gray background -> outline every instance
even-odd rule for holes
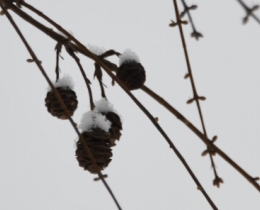
[[[94,176],[79,167],[75,157],[75,143],[77,136],[68,121],[60,121],[50,115],[43,104],[48,85],[35,65],[25,62],[30,56],[5,16],[1,16],[0,72],[1,127],[0,168],[0,209],[7,210],[99,209],[116,209],[115,205],[102,183],[93,181]],[[198,41],[190,37],[191,29],[189,25],[183,27],[198,93],[208,98],[201,104],[209,137],[218,136],[217,145],[222,149],[252,176],[260,176],[259,160],[260,84],[259,34],[260,27],[252,18],[244,27],[241,22],[245,12],[236,1],[187,1],[188,4],[198,3],[199,8],[192,13],[198,31],[203,32],[204,38]],[[122,52],[125,48],[130,48],[137,53],[146,70],[147,78],[146,85],[166,99],[201,130],[196,104],[186,105],[186,101],[192,97],[190,82],[182,78],[187,72],[178,28],[167,27],[171,19],[176,19],[172,1],[124,0],[66,0],[28,1],[69,30],[84,44],[91,44]],[[124,209],[134,210],[211,209],[176,156],[163,138],[146,117],[121,89],[118,85],[111,87],[111,80],[104,72],[104,82],[107,86],[106,92],[109,99],[124,119],[122,137],[113,151],[113,160],[104,172],[109,175],[107,181]],[[219,209],[256,210],[260,208],[259,192],[235,170],[217,155],[215,159],[219,175],[226,182],[218,189],[212,185],[213,175],[208,156],[203,158],[199,155],[206,147],[190,130],[172,115],[140,90],[132,92],[154,115],[183,155]],[[13,15],[19,26],[38,56],[49,76],[54,80],[55,56],[55,42],[35,28]],[[86,87],[75,62],[62,50],[63,59],[60,65],[62,73],[70,74],[73,78],[79,101],[79,106],[73,117],[76,122],[80,121],[82,114],[89,110],[89,105]],[[92,80],[94,69],[93,61],[79,55],[88,76],[91,80],[95,100],[100,100],[100,92],[98,82]],[[246,1],[250,7],[259,1]],[[117,63],[117,57],[109,59]]]

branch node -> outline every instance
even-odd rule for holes
[[[197,190],[201,191],[202,193],[204,191],[203,187],[199,185],[198,187],[197,185]]]
[[[201,156],[206,156],[209,152],[207,148],[206,150],[204,150],[201,154]]]
[[[221,183],[224,183],[223,179],[217,176],[216,177],[213,181],[213,185],[219,188]]]
[[[259,9],[259,5],[254,5],[254,6],[250,8],[246,6],[247,7],[244,7],[246,11],[246,15],[243,19],[243,24],[246,24],[248,22],[249,18],[253,13],[254,12]]]
[[[212,140],[211,140],[213,144],[217,139],[218,138],[215,134],[215,136],[213,136]]]
[[[174,27],[178,25],[183,24],[185,25],[188,24],[188,21],[184,20],[185,21],[181,20],[177,20],[177,22],[175,22],[171,20],[172,23],[169,24],[170,27]]]
[[[195,30],[191,33],[191,37],[193,37],[197,40],[200,40],[198,39],[203,37],[203,35]]]
[[[36,63],[38,62],[40,64],[43,62],[39,60],[38,61],[31,59],[29,59],[25,60],[29,63],[37,62]]]
[[[185,6],[183,7],[185,7],[183,12],[180,13],[180,17],[184,17],[185,15],[185,14],[189,13],[190,10],[194,10],[197,9],[198,6],[197,5],[193,5],[189,7],[187,5],[186,7],[186,3]]]
[[[199,97],[198,98],[198,99],[203,101],[207,99],[205,98],[207,97],[201,96]]]
[[[92,180],[97,181],[101,180],[101,177],[103,178],[107,178],[109,176],[105,174],[101,174],[103,175],[99,177],[97,177]]]
[[[0,13],[1,16],[5,15],[5,11],[3,9]]]
[[[185,103],[190,104],[196,99],[193,98],[191,99],[190,99]]]
[[[186,79],[190,77],[190,76],[187,72],[184,77],[184,79]]]
[[[172,23],[169,24],[170,27],[174,27],[178,25],[177,23],[171,20]]]

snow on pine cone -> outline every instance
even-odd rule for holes
[[[120,130],[122,130],[122,123],[120,118],[116,112],[113,106],[106,98],[103,98],[101,99],[95,103],[95,110],[105,116],[108,121],[110,121],[111,124],[108,130],[111,136],[110,140],[111,146],[116,146],[115,141],[120,139],[121,134]]]
[[[49,113],[58,118],[64,120],[69,118],[63,109],[55,95],[54,90],[53,92],[52,90],[48,92],[46,97],[45,100],[45,104]],[[59,93],[61,97],[65,104],[70,116],[72,116],[77,107],[78,103],[76,93],[67,86],[63,87],[57,87],[56,89]]]
[[[133,90],[138,89],[142,87],[146,79],[146,75],[143,66],[142,66],[138,57],[135,53],[130,50],[125,50],[121,56],[120,55],[119,66],[117,73],[117,76],[125,85],[129,90]]]
[[[89,131],[85,131],[81,134],[84,140],[88,146],[100,170],[102,170],[107,167],[111,160],[112,155],[112,151],[110,147],[110,134],[97,127],[93,128]],[[90,173],[94,173],[94,174],[98,173],[97,169],[94,164],[89,157],[88,153],[85,150],[80,140],[78,140],[76,146],[77,146],[76,153],[76,157],[78,161],[80,166],[84,168],[84,170],[88,170]]]

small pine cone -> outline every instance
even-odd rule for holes
[[[121,135],[120,129],[121,131],[122,129],[122,124],[120,118],[116,113],[112,112],[107,112],[106,114],[102,113],[102,114],[106,116],[107,119],[111,122],[111,126],[109,130],[111,136],[110,138],[110,142],[111,146],[115,146],[116,144],[115,145],[115,140],[119,140]]]
[[[69,118],[64,111],[58,100],[55,95],[55,94],[51,89],[51,91],[47,93],[47,95],[45,99],[45,106],[46,106],[49,113],[58,118],[64,120]],[[70,116],[72,116],[77,107],[78,103],[76,93],[68,87],[59,87],[55,89],[59,92],[59,93],[65,104]]]
[[[145,71],[142,65],[141,64],[134,61],[126,61],[120,66],[117,72],[117,76],[125,85],[129,90],[133,90],[138,89],[142,87],[146,79]]]
[[[112,151],[110,147],[110,134],[98,128],[93,128],[91,131],[83,132],[82,135],[92,154],[95,159],[98,166],[100,170],[102,170],[106,167],[107,167],[111,160],[112,155]],[[95,166],[92,162],[84,148],[84,147],[80,141],[79,139],[77,142],[76,157],[78,161],[80,166],[84,168],[84,170],[88,170],[90,173],[94,173],[94,174],[98,173],[98,172]]]

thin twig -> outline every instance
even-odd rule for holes
[[[55,69],[56,77],[56,83],[57,81],[58,83],[60,70],[59,65],[59,60],[62,47],[62,45],[59,41],[55,47],[56,53],[56,65]]]
[[[149,95],[160,104],[163,106],[174,115],[182,122],[192,131],[211,149],[213,150],[227,162],[235,169],[246,179],[260,192],[260,186],[256,181],[258,180],[257,177],[252,177],[226,154],[209,139],[198,129],[186,118],[177,110],[161,97],[146,86],[142,86],[142,90]]]
[[[256,181],[258,180],[252,177],[228,156],[221,150],[217,147],[207,138],[192,124],[179,112],[163,99],[159,96],[146,87],[145,91],[161,104],[173,114],[180,120],[198,136],[207,146],[216,151],[220,156],[240,173],[260,192],[260,185]],[[49,36],[56,41],[60,42],[64,41],[64,37],[43,25],[18,8],[12,4],[7,6],[23,19],[31,24]],[[100,66],[104,68],[108,71],[114,69],[108,69],[106,65],[96,56],[88,50],[65,30],[63,28],[47,17],[46,20],[52,24],[59,30],[80,46],[80,49],[77,45],[73,45],[77,51],[97,62]],[[46,16],[40,12],[38,14],[35,8],[37,14],[45,19]],[[116,78],[112,73],[111,78]],[[145,86],[142,89],[144,90]]]
[[[117,66],[109,61],[104,59],[107,58],[107,57],[115,55],[118,56],[121,54],[111,49],[105,52],[100,55],[98,55],[98,57],[108,68],[113,70],[113,71],[117,70]],[[95,68],[94,79],[95,77],[97,78],[100,85],[101,92],[101,96],[104,98],[107,98],[105,92],[104,86],[105,86],[102,81],[102,76],[103,78],[101,67],[96,63],[94,63]]]
[[[195,9],[198,7],[195,5],[190,6],[192,7],[188,7],[185,1],[186,0],[181,0],[184,8],[184,10],[181,15],[182,18],[186,13],[188,15],[189,21],[191,24],[193,32],[192,31],[191,36],[195,38],[196,40],[200,40],[198,39],[203,37],[203,35],[199,32],[197,31],[191,15],[190,12],[191,9]]]
[[[177,2],[176,0],[173,0],[175,10],[176,20],[177,21],[180,34],[186,62],[187,67],[188,71],[188,78],[190,78],[193,94],[193,99],[189,100],[191,103],[194,99],[196,102],[197,108],[198,110],[201,123],[205,137],[208,138],[207,135],[206,129],[202,112],[199,100],[202,99],[206,100],[205,99],[205,97],[200,97],[198,96],[196,88],[195,83],[193,76],[189,58],[188,51],[186,45],[186,43],[182,28],[182,24],[180,23],[180,19],[178,7]],[[213,168],[214,176],[215,176],[214,180],[218,180],[218,176],[213,158],[214,151],[210,151],[209,147],[206,149],[211,152],[209,152],[210,159],[212,168]]]
[[[76,124],[70,116],[70,115],[60,95],[54,86],[46,73],[37,57],[23,35],[11,16],[5,7],[3,5],[1,0],[0,2],[0,6],[5,12],[5,14],[24,44],[41,72],[54,93],[63,109],[69,118],[69,120],[74,129],[79,137],[80,140],[83,145],[85,150],[90,158],[90,159],[94,165],[94,166],[98,172],[99,177],[102,181],[116,204],[119,210],[121,210],[121,208],[118,202],[109,186],[104,179],[104,175],[100,172],[100,169],[97,164],[93,155],[76,126]]]
[[[54,31],[50,28],[47,27],[38,21],[33,18],[22,10],[7,0],[0,0],[6,4],[8,9],[10,9],[19,16],[26,21],[56,41],[62,44],[66,43],[71,36],[66,30],[56,23],[49,18],[41,12],[35,8],[30,5],[29,5],[23,1],[19,4],[23,4],[23,6],[27,7],[32,11],[43,18],[55,27],[65,35],[69,38],[67,38]],[[93,61],[96,57],[96,55],[87,50],[87,52],[83,50],[78,46],[72,43],[70,43],[76,51],[77,51],[92,59]],[[117,66],[114,64],[110,63],[111,65],[112,70],[116,70]],[[104,64],[106,60],[104,58],[103,62]],[[106,64],[107,66],[107,61]]]
[[[165,139],[170,146],[170,147],[175,153],[182,163],[192,178],[196,184],[198,189],[200,190],[206,199],[213,209],[217,210],[218,209],[214,203],[208,195],[193,172],[192,171],[187,163],[181,154],[167,135],[161,127],[157,122],[157,121],[150,113],[135,97],[117,77],[105,66],[100,62],[100,64],[102,67],[114,81],[116,81],[119,85],[129,96],[144,113],[150,120],[161,134]]]
[[[91,56],[93,60],[103,68],[113,80],[117,82],[121,88],[125,91],[136,104],[145,114],[150,120],[162,135],[168,143],[182,163],[196,184],[198,189],[200,190],[213,209],[217,210],[217,208],[202,186],[188,165],[185,160],[169,138],[160,126],[155,119],[149,112],[134,96],[126,87],[111,71],[106,65],[104,65],[102,61],[97,56],[92,53],[82,44],[70,34],[65,30],[60,27],[57,29],[59,30],[65,34],[70,39],[76,43],[85,53]]]
[[[87,77],[85,72],[80,62],[80,60],[76,55],[73,48],[72,47],[68,41],[66,44],[65,42],[66,49],[69,54],[76,62],[80,70],[86,84],[88,90],[89,96],[90,106],[91,110],[94,110],[95,106],[93,100],[92,91],[90,86],[91,82],[90,81]]]
[[[241,0],[237,0],[241,6],[245,9],[246,13],[246,15],[243,19],[243,23],[245,24],[248,20],[249,16],[250,16],[254,19],[255,19],[256,22],[260,24],[260,20],[254,13],[255,10],[259,8],[259,6],[257,5],[251,8],[250,8]]]
[[[106,96],[103,83],[102,80],[102,71],[100,66],[96,63],[94,64],[95,66],[95,70],[94,77],[97,77],[98,81],[100,85],[101,92],[101,96],[104,98],[106,98]]]

